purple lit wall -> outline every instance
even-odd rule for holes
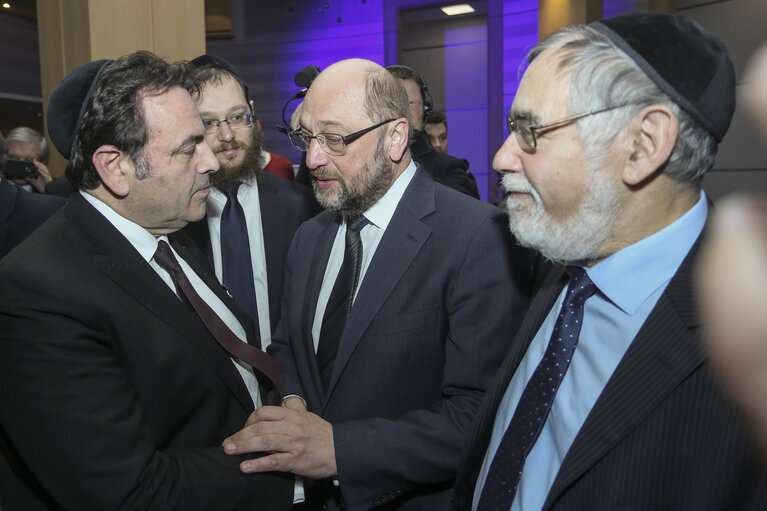
[[[295,0],[280,2],[234,2],[241,7],[241,12],[233,13],[233,26],[237,27],[232,39],[208,40],[208,52],[229,59],[248,82],[264,132],[264,146],[269,150],[283,155],[297,163],[300,157],[286,139],[272,127],[279,122],[283,103],[298,90],[292,81],[295,72],[310,63],[323,68],[338,60],[355,57],[370,59],[383,65],[397,63],[398,10],[433,4],[433,0],[330,0],[324,3]],[[483,175],[480,189],[483,199],[490,200],[495,176],[491,168],[492,157],[505,136],[503,119],[512,101],[517,85],[517,70],[527,51],[537,40],[537,0],[488,0],[488,15],[485,35],[476,31],[446,33],[445,63],[446,109],[456,112],[474,112],[470,122],[451,122],[451,154],[455,138],[465,139],[476,156],[471,156],[472,169]],[[465,71],[467,62],[477,62],[485,58],[484,83],[481,92],[472,94],[476,101],[467,102],[464,93],[469,87],[476,91],[477,76]],[[453,126],[466,125],[465,132],[454,137]],[[483,37],[487,40],[485,44],[473,44]],[[288,118],[296,104],[291,104],[287,112]],[[456,66],[452,63],[456,58],[464,63]]]

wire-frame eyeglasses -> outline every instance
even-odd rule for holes
[[[631,103],[627,103],[589,111],[570,116],[560,120],[549,123],[534,126],[530,125],[530,120],[522,118],[515,119],[510,116],[506,116],[507,127],[510,134],[515,133],[521,148],[525,151],[529,152],[533,152],[537,149],[536,131],[540,132],[545,130],[549,130],[564,126],[585,117],[596,114],[631,105]]]
[[[331,155],[339,156],[345,154],[347,145],[366,134],[395,120],[395,118],[391,118],[374,125],[365,129],[354,132],[348,135],[343,135],[331,133],[319,133],[315,135],[310,135],[300,128],[288,132],[288,136],[292,144],[297,150],[305,152],[307,151],[312,139],[316,139],[323,151]]]

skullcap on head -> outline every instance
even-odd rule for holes
[[[74,140],[78,132],[88,102],[103,71],[112,60],[99,60],[82,65],[70,72],[52,93],[47,111],[48,130],[52,143],[65,158],[69,159]]]
[[[211,67],[225,70],[233,75],[242,82],[246,101],[249,99],[249,95],[248,88],[244,81],[234,66],[227,60],[223,58],[208,54],[203,54],[190,61],[195,68]]]
[[[735,107],[735,75],[733,65],[725,46],[719,39],[688,18],[657,12],[638,12],[618,16],[591,23],[590,26],[607,37],[630,57],[658,87],[720,142],[726,133],[731,121]]]

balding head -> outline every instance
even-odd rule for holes
[[[318,201],[325,207],[347,215],[361,214],[372,206],[384,195],[410,162],[408,146],[409,124],[407,95],[401,85],[382,67],[370,61],[359,59],[350,59],[333,64],[320,73],[311,86],[302,105],[299,124],[301,141],[307,148],[307,166],[312,172],[313,187]]]

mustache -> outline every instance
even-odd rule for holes
[[[312,178],[317,179],[335,179],[339,181],[340,177],[339,173],[325,167],[319,167],[313,170],[310,170],[310,174]]]
[[[214,154],[220,153],[226,150],[235,149],[243,149],[244,145],[240,142],[236,140],[229,142],[224,142],[217,145],[211,148]]]
[[[505,174],[502,178],[501,183],[506,191],[506,192],[527,193],[534,193],[534,190],[531,184],[525,178],[518,174]]]

